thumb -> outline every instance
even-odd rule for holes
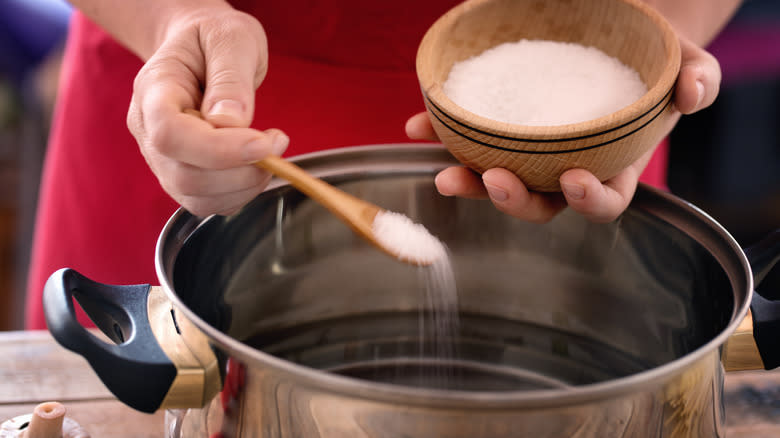
[[[719,63],[715,57],[705,50],[686,38],[680,36],[680,41],[682,61],[675,92],[675,105],[680,112],[684,114],[694,113],[711,105],[717,97],[721,81],[721,71]]]
[[[267,70],[267,45],[264,33],[259,23],[255,22],[257,29],[253,29],[255,33],[259,31],[260,37],[248,38],[246,29],[243,25],[208,33],[207,31],[201,38],[206,67],[205,86],[201,111],[207,121],[218,127],[248,127],[253,119],[255,95],[255,91],[264,78]]]

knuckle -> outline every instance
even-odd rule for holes
[[[142,138],[142,134],[144,130],[144,126],[142,114],[135,98],[133,98],[128,108],[126,119],[126,124],[128,129],[135,139],[140,142]]]
[[[212,72],[210,77],[209,86],[214,87],[232,89],[239,91],[243,89],[245,85],[241,79],[241,75],[238,71],[229,69],[220,69],[222,70]]]
[[[253,50],[256,55],[256,65],[253,79],[255,88],[261,83],[267,72],[267,41],[264,29],[259,21],[254,17],[243,12],[233,10],[225,13],[230,17],[220,16],[211,17],[209,24],[200,28],[209,30],[201,35],[205,40],[205,46],[211,47],[220,52],[229,50],[230,47],[237,45]]]
[[[244,12],[235,10],[228,10],[223,13],[211,17],[213,21],[213,34],[217,37],[216,41],[222,41],[226,38],[243,39],[250,35],[255,38],[252,40],[261,42],[265,41],[265,34],[261,23],[253,16]]]
[[[199,92],[200,82],[203,73],[198,66],[197,59],[199,55],[184,47],[175,43],[165,43],[141,68],[133,80],[133,96],[140,96],[153,95],[157,92],[173,87],[179,88],[194,96]]]
[[[207,46],[212,46],[215,48],[222,48],[241,42],[251,41],[261,45],[267,44],[265,33],[259,21],[252,16],[243,12],[234,10],[230,10],[222,13],[207,17],[202,17],[202,21],[198,25],[200,34]]]
[[[182,163],[176,162],[168,169],[165,176],[165,182],[162,184],[166,191],[179,194],[181,196],[196,198],[202,194],[202,188],[199,182],[199,179],[194,177],[188,166]]]
[[[147,132],[148,141],[151,147],[155,149],[161,154],[167,156],[173,156],[176,149],[175,133],[176,131],[172,125],[174,124],[169,120],[162,119],[157,121],[154,128]]]
[[[133,81],[133,93],[136,94],[141,93],[154,84],[158,84],[164,80],[166,76],[169,76],[171,67],[170,63],[165,61],[159,52],[158,52],[142,66],[136,75]]]

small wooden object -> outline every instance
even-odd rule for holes
[[[90,438],[89,434],[75,421],[66,417],[66,409],[64,405],[58,402],[45,402],[36,406],[32,414],[21,415],[5,422],[0,427],[0,438]]]
[[[660,14],[640,0],[467,0],[449,11],[432,25],[419,46],[416,63],[418,77],[429,117],[438,136],[451,153],[464,164],[481,173],[490,168],[502,167],[515,172],[529,188],[538,191],[559,191],[559,175],[572,168],[587,169],[602,181],[613,177],[658,144],[671,128],[677,116],[672,107],[673,91],[681,63],[679,41],[672,27]],[[554,126],[526,126],[496,121],[474,114],[458,106],[445,95],[443,88],[453,64],[477,55],[490,48],[506,42],[515,42],[523,39],[569,42],[597,48],[637,71],[649,90],[642,98],[617,112],[586,122]]]
[[[33,412],[32,418],[25,434],[25,438],[58,438],[62,437],[63,427],[66,411],[65,406],[57,402],[46,402],[37,405]]]

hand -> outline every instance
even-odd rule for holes
[[[165,191],[181,205],[195,215],[228,214],[235,212],[263,190],[271,176],[250,164],[272,153],[281,155],[288,145],[288,137],[279,130],[271,129],[264,132],[249,128],[253,116],[255,91],[265,77],[268,59],[266,38],[262,26],[251,16],[235,10],[225,4],[180,14],[172,19],[161,45],[145,64],[136,77],[127,119],[127,124],[148,164]],[[198,109],[204,118],[187,114]]]
[[[512,172],[499,168],[489,169],[481,175],[464,167],[451,167],[443,170],[436,176],[435,183],[438,190],[442,195],[481,199],[488,197],[499,211],[531,222],[544,223],[550,220],[567,205],[593,222],[609,222],[617,218],[628,206],[634,194],[641,174],[652,156],[652,149],[614,177],[602,183],[589,172],[582,169],[571,169],[562,174],[559,180],[563,193],[545,193],[529,191],[519,178]],[[670,121],[666,134],[670,132],[680,115],[694,113],[712,104],[718,94],[721,78],[719,63],[713,56],[681,36],[681,66],[673,103],[676,114]],[[411,116],[406,125],[407,135],[412,139],[438,141],[426,112]]]

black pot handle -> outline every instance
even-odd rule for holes
[[[147,300],[151,285],[114,286],[97,283],[71,269],[63,268],[51,275],[44,288],[43,297],[44,313],[49,330],[57,342],[66,348],[84,357],[109,390],[125,404],[142,412],[151,413],[157,410],[165,398],[177,374],[176,367],[161,348],[150,327],[147,309]],[[86,329],[77,321],[73,299],[74,297],[98,328],[116,344],[111,344],[103,341]]]
[[[780,299],[780,282],[776,281],[777,275],[771,276],[770,273],[780,260],[780,230],[776,230],[756,244],[745,250],[747,256],[754,274],[755,289],[750,307],[753,321],[753,335],[765,368],[768,370],[780,367]]]

